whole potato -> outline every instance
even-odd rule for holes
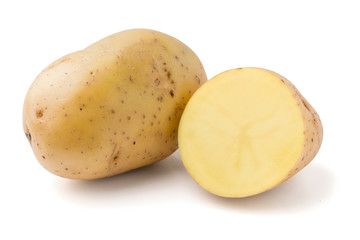
[[[75,179],[95,179],[114,175],[156,162],[167,157],[177,149],[177,130],[181,115],[190,97],[207,79],[201,62],[192,50],[177,39],[157,31],[142,29],[135,29],[121,32],[107,37],[82,50],[67,55],[57,60],[42,71],[32,84],[26,96],[23,111],[23,128],[37,159],[45,169],[59,176]]]

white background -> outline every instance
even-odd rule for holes
[[[0,95],[0,146],[1,150],[0,181],[0,239],[283,239],[360,239],[359,228],[360,200],[359,194],[360,142],[359,94],[360,90],[360,8],[357,1],[317,1],[256,1],[184,1],[130,1],[63,1],[1,1],[0,6],[0,72],[1,76]],[[194,182],[183,167],[178,153],[157,164],[107,179],[92,181],[79,181],[64,179],[48,173],[36,160],[22,130],[22,106],[27,89],[40,71],[53,61],[66,54],[83,48],[108,35],[130,28],[148,28],[164,32],[177,38],[192,48],[202,61],[209,78],[223,71],[233,68],[250,66],[267,68],[286,76],[317,110],[323,122],[324,132],[323,145],[313,162],[291,179],[278,187],[260,195],[242,199],[226,199],[209,194]]]

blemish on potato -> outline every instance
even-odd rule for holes
[[[130,120],[132,118],[129,116],[127,116],[127,120]]]
[[[169,90],[171,91],[169,92],[171,97],[174,97],[174,91],[173,90]]]
[[[160,85],[160,81],[157,77],[154,81],[155,86],[159,86]]]
[[[31,142],[31,136],[30,132],[26,133],[25,134],[25,135],[29,142]]]
[[[39,118],[43,117],[43,110],[37,110],[36,113],[36,117]]]
[[[195,74],[195,79],[200,86],[200,84],[201,82],[199,77],[196,75]]]

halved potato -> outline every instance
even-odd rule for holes
[[[181,157],[186,168],[195,181],[208,191],[219,196],[230,197],[245,197],[263,192],[276,186],[288,179],[310,162],[318,152],[322,139],[322,127],[319,117],[315,111],[292,84],[283,77],[271,71],[258,68],[241,68],[227,71],[216,76],[201,87],[190,100],[181,118],[179,129],[179,145]]]

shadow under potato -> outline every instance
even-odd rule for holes
[[[315,163],[308,166],[293,177],[275,188],[263,193],[253,196],[238,199],[220,197],[207,192],[194,182],[182,164],[178,151],[166,159],[154,164],[114,176],[106,178],[94,180],[62,180],[56,182],[56,187],[63,198],[72,201],[99,205],[108,203],[125,204],[141,204],[153,201],[162,201],[166,202],[174,200],[201,201],[205,204],[215,205],[233,211],[270,212],[285,212],[308,209],[327,201],[333,192],[334,184],[334,175],[321,165]],[[186,196],[191,194],[195,192],[195,196]]]
[[[72,182],[67,186],[77,191],[89,191],[98,193],[115,192],[122,191],[126,189],[136,189],[138,185],[150,185],[155,182],[159,181],[163,182],[172,177],[166,175],[173,175],[177,171],[181,171],[182,165],[178,160],[176,156],[172,155],[166,159],[150,165],[146,166],[113,176],[105,178],[92,180],[68,180]]]
[[[301,210],[305,210],[316,206],[328,200],[332,194],[334,186],[334,176],[329,170],[320,165],[314,163],[309,165],[293,177],[276,187],[266,192],[256,195],[244,198],[235,199],[218,197],[213,195],[208,196],[209,200],[217,205],[235,210],[245,211],[260,212],[284,211],[285,212]]]

